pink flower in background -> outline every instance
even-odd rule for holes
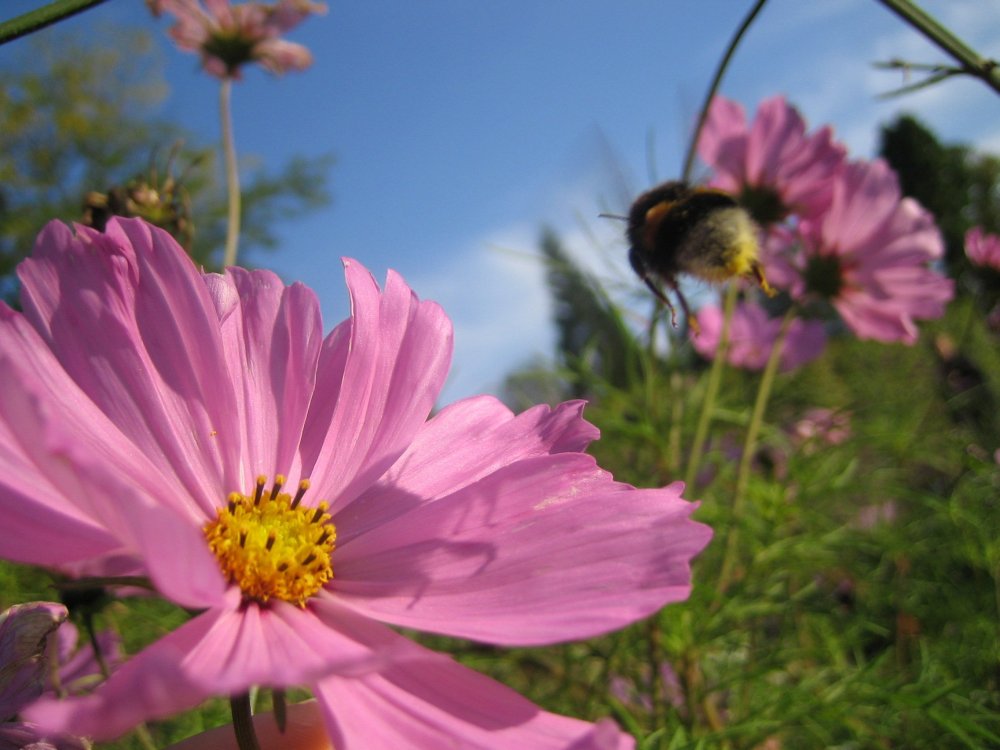
[[[761,306],[750,303],[741,303],[736,306],[730,326],[729,345],[727,360],[733,366],[750,370],[762,370],[765,366],[781,329],[781,319],[771,318]],[[794,319],[790,325],[780,357],[780,369],[785,372],[799,367],[819,357],[826,345],[826,335],[824,326],[822,322]],[[699,335],[691,338],[694,348],[704,357],[711,360],[715,357],[721,336],[723,323],[723,312],[718,306],[705,306],[698,310],[697,317],[701,331]]]
[[[717,95],[713,100],[698,145],[698,154],[714,170],[710,184],[736,196],[761,226],[766,228],[793,213],[803,217],[813,217],[825,211],[831,200],[831,178],[843,167],[847,149],[834,141],[832,129],[828,126],[808,135],[802,116],[779,95],[760,103],[755,119],[748,126],[742,105]]]
[[[325,337],[316,295],[302,284],[285,285],[272,273],[231,268],[223,275],[201,274],[169,235],[138,220],[113,220],[104,234],[50,223],[20,270],[23,314],[0,306],[0,512],[5,520],[0,557],[54,568],[131,559],[164,597],[201,614],[124,663],[90,696],[37,703],[29,715],[36,721],[103,739],[119,735],[141,721],[186,710],[212,695],[239,695],[252,686],[309,686],[322,705],[331,739],[337,748],[459,747],[630,747],[633,742],[609,721],[593,724],[546,713],[508,689],[397,634],[390,626],[413,628],[501,645],[539,645],[587,637],[624,626],[690,594],[690,561],[707,543],[711,530],[689,519],[694,506],[681,498],[681,485],[643,491],[615,481],[582,451],[597,435],[576,401],[514,414],[492,397],[467,398],[427,418],[447,374],[452,344],[451,322],[436,304],[422,301],[391,271],[383,290],[357,261],[344,261],[352,315]]]
[[[791,434],[797,445],[822,443],[828,445],[837,445],[846,441],[851,435],[850,423],[851,417],[849,412],[839,411],[818,407],[807,410],[799,420],[792,425]]]
[[[770,243],[765,247],[764,263],[773,285],[783,287],[802,302],[825,301],[833,305],[849,328],[861,338],[913,344],[918,335],[916,320],[939,318],[953,295],[953,282],[931,266],[943,256],[943,241],[931,215],[912,199],[901,197],[896,175],[883,160],[851,163],[834,178],[832,202],[828,211],[821,217],[800,222],[780,244]]]
[[[240,78],[242,65],[255,61],[272,73],[281,74],[290,70],[303,70],[312,64],[312,56],[305,46],[281,40],[280,36],[296,26],[311,14],[326,13],[326,4],[299,0],[279,0],[274,6],[255,1],[234,5],[227,0],[199,0],[146,0],[155,15],[168,11],[178,20],[169,33],[181,49],[200,53],[204,69],[220,78]]]
[[[975,265],[1000,271],[1000,237],[985,233],[979,226],[969,229],[965,236],[965,251],[970,261]]]
[[[48,675],[49,640],[61,625],[66,626],[67,611],[64,605],[45,602],[32,602],[13,606],[0,614],[0,747],[4,750],[83,750],[87,746],[79,739],[64,735],[48,735],[32,724],[10,720],[41,695]]]

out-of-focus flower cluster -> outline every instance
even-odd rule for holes
[[[312,64],[312,56],[307,47],[278,38],[311,15],[326,13],[325,4],[299,0],[281,0],[272,5],[259,2],[247,2],[235,5],[226,0],[179,0],[146,0],[154,15],[169,13],[176,17],[176,23],[170,30],[170,35],[181,49],[198,53],[206,71],[220,78],[240,79],[243,64],[256,62],[272,73],[281,74],[290,70],[303,70]]]
[[[735,194],[762,228],[762,261],[769,282],[786,294],[776,307],[792,307],[804,326],[788,329],[780,362],[785,370],[817,357],[823,345],[819,327],[837,317],[858,338],[912,344],[918,339],[917,321],[940,317],[953,294],[953,283],[935,268],[945,250],[933,217],[914,200],[902,196],[896,175],[883,160],[850,161],[845,147],[835,141],[830,126],[809,133],[800,114],[780,96],[762,102],[754,120],[748,123],[741,105],[718,96],[713,102],[699,143],[699,155],[712,168],[711,185]],[[732,324],[731,364],[750,369],[762,369],[781,328],[763,309],[746,306],[738,308]],[[698,314],[706,339],[694,343],[699,352],[710,357],[718,338],[719,312],[710,310]],[[1000,244],[993,250],[976,237],[976,256],[1000,261]]]

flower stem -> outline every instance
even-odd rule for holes
[[[729,531],[717,589],[720,594],[728,587],[735,556],[739,533],[749,481],[751,464],[756,451],[757,441],[763,421],[763,416],[769,399],[788,332],[795,317],[796,308],[791,306],[783,318],[780,330],[774,344],[762,375],[745,440],[738,470],[737,479],[733,500],[731,521],[732,525]]]
[[[709,107],[721,83],[722,78],[735,51],[743,36],[767,0],[757,0],[732,38],[723,57],[720,62],[702,105],[697,123],[689,145],[683,167],[682,180],[686,181],[690,180],[699,138],[708,114]]]
[[[693,491],[703,455],[708,431],[721,381],[722,370],[728,353],[730,329],[738,291],[735,284],[730,284],[725,295],[723,323],[719,341],[709,373],[707,386],[685,475],[685,485],[689,493]]]
[[[957,61],[965,72],[981,79],[1000,94],[1000,67],[995,60],[983,58],[910,0],[878,0],[886,7],[895,13],[924,36]]]
[[[248,692],[240,695],[230,697],[230,704],[233,721],[233,725],[239,750],[261,750],[255,731],[252,719],[251,702]]]
[[[20,15],[0,24],[0,45],[6,43],[44,28],[104,2],[106,0],[57,0],[44,6]]]
[[[222,140],[226,169],[228,200],[228,215],[226,241],[223,262],[223,268],[236,264],[240,229],[241,197],[232,122],[231,103],[231,78],[224,78],[220,88],[220,118],[222,130]]]

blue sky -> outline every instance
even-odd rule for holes
[[[552,349],[553,333],[536,243],[542,224],[561,232],[571,251],[624,296],[642,292],[628,271],[619,223],[596,218],[600,210],[626,208],[631,194],[679,172],[690,126],[724,46],[751,4],[750,0],[509,0],[503,3],[466,0],[333,2],[326,16],[309,19],[289,37],[310,47],[317,61],[309,71],[275,78],[253,70],[233,93],[237,146],[244,157],[275,167],[294,154],[336,156],[329,182],[335,199],[327,209],[280,228],[281,249],[248,258],[318,291],[328,328],[348,314],[338,257],[353,255],[382,279],[388,266],[399,270],[421,297],[441,301],[456,325],[455,365],[442,401],[496,389],[504,373]],[[740,47],[721,89],[752,112],[759,100],[780,92],[798,106],[812,127],[830,122],[856,158],[874,155],[878,127],[900,111],[913,112],[944,138],[1000,153],[1000,97],[977,81],[954,81],[902,99],[879,100],[876,95],[901,85],[901,74],[874,70],[872,62],[894,58],[937,63],[945,58],[875,0],[770,0]],[[164,55],[171,92],[163,111],[209,140],[217,135],[217,81],[199,72],[196,57],[168,48]],[[993,0],[927,0],[923,6],[982,54],[1000,59],[1000,3]],[[65,23],[65,28],[84,35],[111,21],[145,27],[165,37],[168,19],[153,20],[139,0],[112,0]],[[41,2],[6,0],[0,10],[6,18]],[[0,47],[0,67],[12,58]]]

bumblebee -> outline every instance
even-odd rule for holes
[[[641,194],[632,205],[627,220],[627,238],[630,245],[629,260],[632,267],[653,293],[671,311],[672,323],[676,328],[676,312],[660,285],[666,285],[677,297],[690,326],[697,332],[697,326],[677,282],[677,275],[688,274],[712,283],[720,283],[735,277],[752,277],[770,297],[775,293],[766,280],[758,256],[757,228],[750,216],[730,194],[710,188],[692,187],[681,181],[669,181]]]

